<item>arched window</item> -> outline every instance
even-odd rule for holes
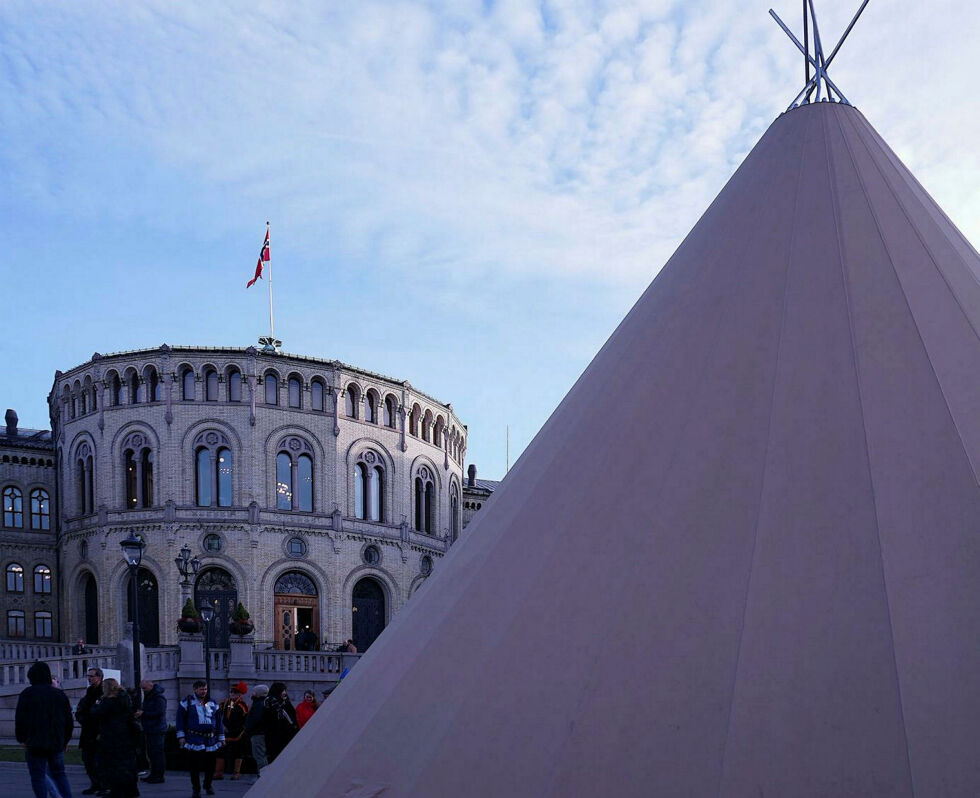
[[[207,448],[202,447],[197,450],[195,458],[195,483],[196,487],[195,500],[197,506],[210,506],[212,493],[211,490],[211,453]]]
[[[228,372],[227,383],[228,381],[228,402],[242,402],[242,377],[241,372],[236,369],[233,369]]]
[[[87,412],[87,404],[88,406],[87,397],[87,393],[83,391],[79,396],[80,402],[80,414],[84,416]]]
[[[142,382],[138,374],[134,371],[129,374],[130,404],[137,404],[143,402],[143,389]]]
[[[265,403],[269,405],[278,405],[279,401],[278,393],[279,387],[278,377],[273,372],[267,372],[264,379],[265,393]]]
[[[433,444],[441,448],[443,444],[443,434],[445,423],[443,418],[441,415],[436,418],[433,434]]]
[[[354,469],[353,479],[354,505],[354,518],[365,519],[365,504],[364,500],[366,491],[366,483],[367,479],[366,475],[367,469],[365,465],[361,463],[356,463]]]
[[[122,445],[124,460],[125,505],[128,510],[140,507],[151,507],[153,503],[153,479],[154,457],[146,435],[140,432],[135,432],[127,436]]]
[[[232,502],[232,488],[233,468],[232,451],[228,448],[220,448],[217,453],[217,468],[218,506],[225,507],[231,506]]]
[[[377,423],[377,414],[378,406],[377,395],[373,390],[366,392],[365,401],[365,420],[371,423]]]
[[[144,448],[141,454],[141,464],[142,468],[141,479],[141,502],[143,507],[151,507],[153,504],[153,466],[154,456],[152,452],[149,448]]]
[[[314,477],[314,466],[311,446],[304,439],[294,436],[288,436],[280,441],[276,461],[276,506],[278,510],[293,510],[312,513],[314,501],[313,491]]]
[[[91,411],[96,412],[98,408],[98,395],[96,387],[90,387],[90,395],[91,399],[90,403]]]
[[[311,407],[313,411],[321,412],[325,411],[325,393],[323,384],[319,379],[314,379],[311,383]]]
[[[383,415],[382,422],[384,426],[391,428],[396,428],[396,402],[393,396],[389,394],[385,398],[383,405]]]
[[[451,537],[451,541],[455,542],[458,538],[460,529],[460,509],[459,490],[457,485],[454,483],[450,485]]]
[[[228,507],[233,505],[234,464],[230,441],[223,433],[216,430],[206,430],[196,436],[193,443],[195,460],[195,501],[198,506],[217,506]]]
[[[426,410],[422,422],[422,439],[427,442],[430,441],[433,417],[430,410]]]
[[[205,400],[214,402],[218,401],[219,386],[218,375],[214,369],[208,369],[205,373]]]
[[[126,508],[136,508],[138,503],[137,490],[138,485],[137,476],[136,459],[133,450],[127,450],[124,454],[125,488],[126,492]]]
[[[415,530],[428,534],[432,534],[434,530],[434,483],[432,475],[428,468],[423,466],[419,471],[415,480],[414,501]]]
[[[195,397],[195,378],[194,371],[189,367],[185,367],[181,373],[181,397],[182,401],[193,401]]]
[[[122,382],[118,374],[114,373],[110,380],[110,402],[112,406],[120,406],[123,402],[123,393]]]
[[[421,416],[421,410],[418,404],[415,404],[412,409],[409,419],[409,434],[418,437],[418,427]]]
[[[147,394],[148,401],[153,402],[157,402],[162,401],[162,385],[155,368],[149,367],[146,372]]]
[[[348,417],[353,418],[358,418],[358,406],[360,403],[360,394],[357,386],[353,384],[348,385],[345,394],[345,412]]]
[[[21,610],[7,610],[7,633],[8,637],[17,638],[21,638],[26,636],[25,624],[25,612]]]
[[[277,455],[276,462],[276,481],[277,510],[291,510],[293,493],[292,486],[292,462],[290,457],[286,452],[281,452]]]
[[[77,397],[73,395],[70,399],[69,404],[69,419],[76,419],[77,405]]]
[[[8,486],[3,489],[2,495],[3,507],[3,523],[5,527],[12,528],[23,528],[23,495],[21,489],[15,486]]]
[[[287,383],[288,405],[291,408],[301,408],[301,381],[298,377],[290,376]]]
[[[384,470],[380,456],[371,450],[363,452],[359,455],[352,474],[353,480],[354,504],[354,517],[367,520],[378,521],[384,520]]]
[[[50,507],[49,496],[46,490],[38,488],[32,490],[30,494],[31,506],[31,525],[33,529],[45,531],[50,530]]]
[[[47,566],[42,564],[34,567],[34,592],[37,594],[50,594],[52,591],[52,578],[51,569]]]
[[[49,611],[39,611],[34,614],[35,623],[34,636],[39,639],[46,639],[52,637],[52,613]]]
[[[7,592],[24,592],[24,571],[22,566],[17,563],[9,563],[5,570],[6,588]]]
[[[383,471],[380,466],[375,466],[369,471],[368,492],[367,490],[368,518],[371,520],[379,521],[383,520],[383,498],[384,494],[383,489]]]

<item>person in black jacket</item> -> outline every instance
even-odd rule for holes
[[[47,798],[48,793],[46,777],[49,773],[63,798],[71,798],[71,788],[65,771],[63,755],[70,741],[74,725],[69,700],[63,692],[53,686],[50,668],[46,663],[39,661],[33,664],[28,671],[30,686],[21,692],[15,711],[15,734],[17,741],[25,745],[27,762],[35,798]]]
[[[75,717],[81,727],[79,742],[84,766],[91,783],[89,787],[82,791],[82,795],[89,795],[102,791],[102,786],[98,761],[98,718],[90,712],[102,695],[103,671],[99,668],[90,666],[87,671],[88,689],[76,708]]]
[[[295,710],[290,702],[286,689],[286,685],[281,682],[275,682],[270,686],[268,696],[263,705],[262,725],[265,737],[266,753],[269,763],[273,762],[298,731]]]
[[[91,713],[99,719],[99,751],[98,756],[101,782],[108,791],[109,798],[135,798],[140,795],[137,780],[137,745],[140,730],[134,717],[132,703],[128,694],[115,679],[108,678],[103,681],[103,697],[93,706]]]
[[[166,728],[166,713],[167,701],[162,687],[148,680],[143,680],[140,685],[143,692],[142,709],[134,714],[142,723],[150,766],[150,775],[143,780],[149,783],[163,783],[165,768],[164,739]]]

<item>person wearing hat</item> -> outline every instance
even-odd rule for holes
[[[225,734],[225,744],[217,759],[214,780],[224,779],[224,772],[228,763],[233,763],[233,771],[230,777],[233,780],[239,780],[243,757],[247,754],[246,747],[245,725],[249,707],[244,697],[248,689],[246,684],[240,681],[229,686],[229,697],[222,701],[220,706]]]

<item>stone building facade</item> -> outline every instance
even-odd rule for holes
[[[23,637],[32,638],[34,616],[50,605],[52,639],[115,643],[132,614],[130,577],[118,544],[133,530],[146,544],[137,580],[141,638],[149,646],[176,642],[176,621],[187,596],[216,607],[211,639],[219,647],[227,641],[229,615],[240,601],[255,624],[256,645],[290,649],[310,644],[333,646],[349,638],[365,649],[432,571],[462,529],[466,429],[451,407],[402,382],[332,361],[249,348],[164,347],[93,357],[89,362],[56,374],[49,401],[52,431],[8,431],[0,442],[0,490],[19,489],[24,509],[0,529],[4,567],[14,561],[23,568],[24,593],[4,592],[4,612],[24,605]],[[48,493],[46,529],[31,528],[29,506],[36,490]],[[50,593],[32,593],[33,569],[51,562]],[[198,574],[183,578],[175,561],[184,547],[199,561]]]

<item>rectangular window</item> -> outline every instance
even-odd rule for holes
[[[8,637],[25,637],[26,633],[25,619],[25,615],[24,611],[16,610],[9,610],[7,613],[7,633]]]
[[[35,625],[34,636],[37,638],[52,638],[52,613],[48,612],[37,612],[35,615]]]

